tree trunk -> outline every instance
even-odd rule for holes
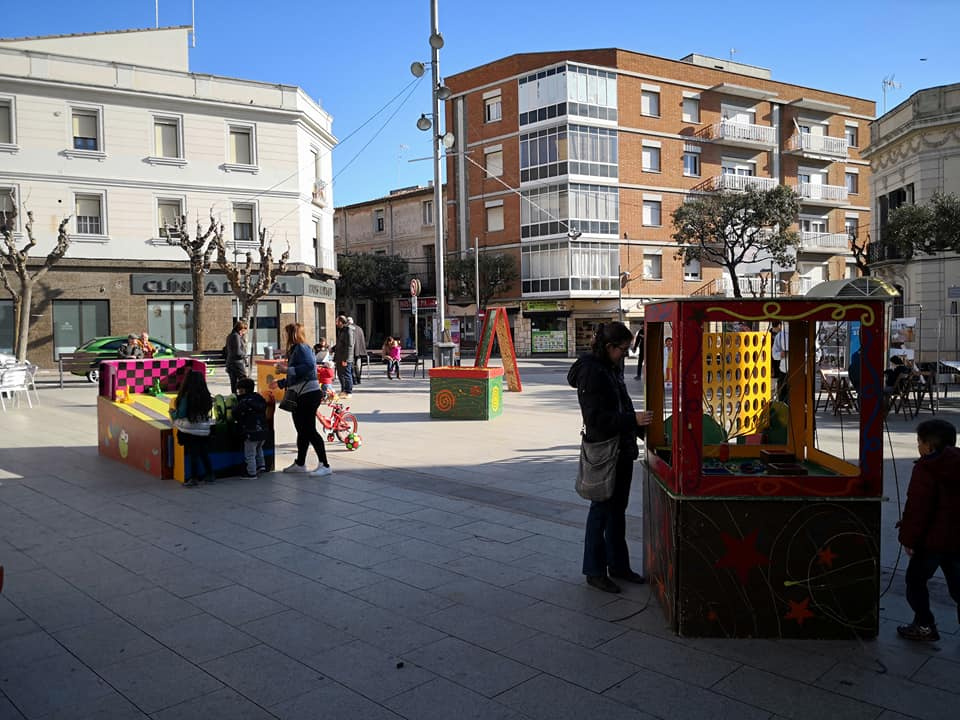
[[[736,272],[736,265],[728,265],[727,268],[730,274],[734,296],[736,298],[743,298],[739,283],[739,279]]]
[[[193,292],[193,346],[194,351],[199,351],[205,349],[204,345],[203,310],[205,293],[203,268],[191,263],[191,273]]]
[[[18,362],[25,362],[27,358],[29,331],[32,301],[33,283],[28,281],[21,281],[21,289],[19,297],[18,320],[18,328],[16,342],[16,355]]]

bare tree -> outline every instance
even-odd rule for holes
[[[211,211],[209,227],[204,231],[198,219],[195,236],[191,237],[187,229],[185,216],[178,217],[172,228],[165,224],[164,231],[166,241],[169,245],[179,247],[187,253],[189,259],[193,301],[192,313],[193,327],[193,347],[195,351],[204,349],[205,334],[203,309],[205,294],[204,275],[209,272],[212,254],[215,248],[214,238],[218,234],[222,235],[223,226],[213,216]]]
[[[223,229],[221,225],[214,233],[213,244],[217,250],[217,264],[226,275],[234,294],[241,306],[240,316],[251,328],[251,315],[260,299],[267,295],[273,286],[275,275],[283,273],[286,269],[289,256],[289,246],[280,257],[278,263],[274,266],[272,240],[268,236],[265,228],[260,227],[258,244],[259,264],[255,263],[253,253],[247,250],[243,264],[228,260],[226,242],[223,236]],[[253,340],[250,344],[251,363],[255,350],[257,329],[253,327]]]
[[[855,233],[849,232],[851,250],[856,265],[863,276],[871,276],[871,271],[869,264],[868,253],[867,249],[871,241],[869,232],[866,233],[866,240],[861,246]]]
[[[25,362],[28,346],[33,289],[38,282],[65,254],[70,244],[70,239],[66,230],[70,217],[63,218],[59,224],[56,245],[47,256],[42,265],[31,273],[29,268],[30,252],[37,244],[33,231],[33,216],[31,211],[27,211],[27,221],[24,227],[27,237],[27,242],[22,248],[18,247],[14,232],[17,214],[15,209],[9,213],[5,212],[0,215],[0,233],[3,239],[3,245],[0,249],[0,281],[13,298],[15,325],[15,353],[18,361]],[[17,283],[16,287],[11,276],[15,276]]]

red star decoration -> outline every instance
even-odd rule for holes
[[[767,561],[768,557],[756,550],[756,542],[760,530],[756,529],[743,539],[739,539],[725,533],[721,533],[721,537],[726,549],[726,554],[715,563],[717,568],[731,568],[735,570],[742,584],[746,584],[748,574],[750,569],[758,566]]]
[[[839,556],[833,552],[828,545],[827,547],[821,550],[817,553],[818,559],[818,564],[832,569],[833,560]]]
[[[799,603],[789,600],[790,610],[784,617],[786,619],[795,619],[800,627],[805,619],[815,617],[808,607],[810,600],[809,596]]]

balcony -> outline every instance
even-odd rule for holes
[[[848,154],[848,143],[846,138],[842,138],[827,136],[814,135],[810,133],[799,133],[794,135],[788,140],[785,152],[801,156],[806,158],[826,160],[845,159]]]
[[[746,191],[751,186],[754,190],[767,191],[774,189],[779,185],[779,181],[774,178],[739,175],[731,173],[727,173],[714,177],[712,181],[713,190],[741,191],[740,192]]]
[[[887,262],[903,262],[910,259],[910,253],[890,243],[881,242],[872,242],[867,247],[867,258],[868,264]]]
[[[754,276],[747,276],[745,277],[738,277],[738,285],[740,290],[741,296],[745,298],[770,296],[772,293],[772,283],[768,277]],[[732,279],[724,275],[717,279],[717,285],[713,288],[710,294],[720,294],[730,297],[734,296]]]
[[[811,231],[800,231],[800,249],[809,252],[824,252],[832,254],[842,254],[842,251],[849,250],[850,239],[848,233],[827,233]]]
[[[705,133],[705,138],[714,142],[728,145],[751,148],[768,148],[777,145],[776,131],[774,127],[724,120],[710,126]]]
[[[842,205],[846,204],[848,200],[848,189],[844,186],[834,186],[817,183],[801,182],[794,189],[800,199],[801,203],[816,205],[825,205],[829,206]]]

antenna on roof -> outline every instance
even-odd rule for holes
[[[883,99],[882,106],[882,112],[886,114],[886,99],[887,89],[897,89],[901,87],[901,83],[894,80],[895,76],[893,73],[882,79],[882,95]]]
[[[732,62],[734,59],[734,55],[738,52],[736,48],[731,47],[729,51],[729,58]]]

